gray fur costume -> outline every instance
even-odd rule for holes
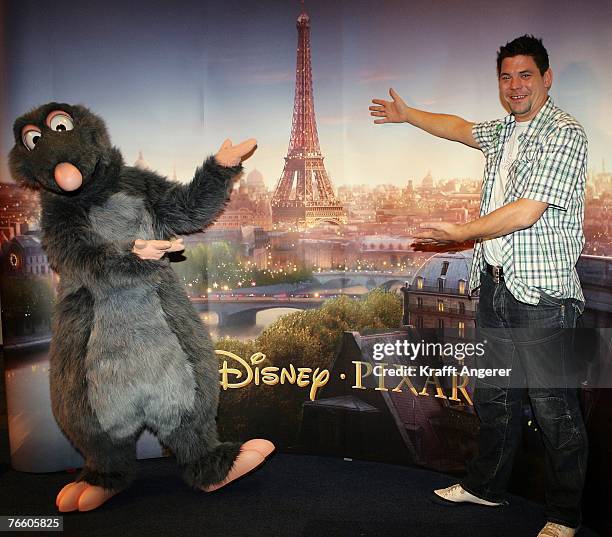
[[[142,260],[131,252],[136,239],[165,239],[201,230],[216,218],[229,198],[232,182],[242,167],[222,167],[210,156],[187,186],[171,182],[154,173],[126,166],[118,149],[111,146],[104,122],[84,107],[50,102],[18,118],[13,126],[16,143],[9,156],[11,175],[24,185],[41,191],[43,245],[53,269],[62,276],[54,316],[50,361],[50,379],[53,413],[62,430],[86,460],[78,480],[118,491],[128,485],[134,474],[136,440],[144,428],[150,429],[175,454],[188,484],[199,488],[223,481],[240,451],[239,443],[220,443],[215,423],[219,392],[218,362],[209,336],[165,257],[158,261]],[[63,192],[54,181],[54,166],[65,161],[79,168],[84,182],[75,192]],[[53,130],[44,120],[54,110],[66,111],[75,122],[73,130]],[[30,123],[41,130],[30,151],[22,141],[21,129]]]

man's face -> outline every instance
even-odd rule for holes
[[[513,57],[502,59],[499,77],[499,84],[500,98],[504,107],[514,115],[517,121],[527,121],[532,119],[546,102],[549,90],[552,84],[552,72],[549,68],[542,76],[534,60],[531,56],[519,55]]]

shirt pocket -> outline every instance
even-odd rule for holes
[[[508,182],[506,188],[506,203],[509,203],[521,198],[526,189],[532,174],[533,162],[523,159],[519,160],[517,159],[510,168],[508,178]]]
[[[530,182],[535,163],[539,152],[541,148],[541,144],[536,142],[532,142],[519,152],[517,159],[514,162],[509,171],[508,183],[506,193],[506,198],[507,202],[515,201],[523,196]]]

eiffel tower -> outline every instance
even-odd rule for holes
[[[323,221],[344,225],[347,221],[346,213],[341,203],[336,199],[331,182],[325,169],[319,143],[315,117],[312,78],[310,41],[310,18],[302,5],[302,10],[297,19],[298,40],[297,47],[296,78],[294,104],[291,135],[283,172],[278,182],[271,202],[273,222],[291,223],[303,227],[312,227]]]

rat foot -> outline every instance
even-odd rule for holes
[[[249,451],[251,450],[259,452],[266,459],[275,449],[274,444],[268,440],[264,439],[252,439],[241,445],[241,451]]]
[[[95,509],[104,503],[118,492],[90,484],[84,481],[70,483],[63,487],[56,497],[56,505],[60,512],[82,511],[89,511]]]
[[[274,449],[274,445],[267,440],[255,439],[247,442],[241,446],[241,450],[225,479],[218,483],[200,488],[206,492],[212,492],[238,479],[255,470],[265,462],[266,456],[270,454]]]

